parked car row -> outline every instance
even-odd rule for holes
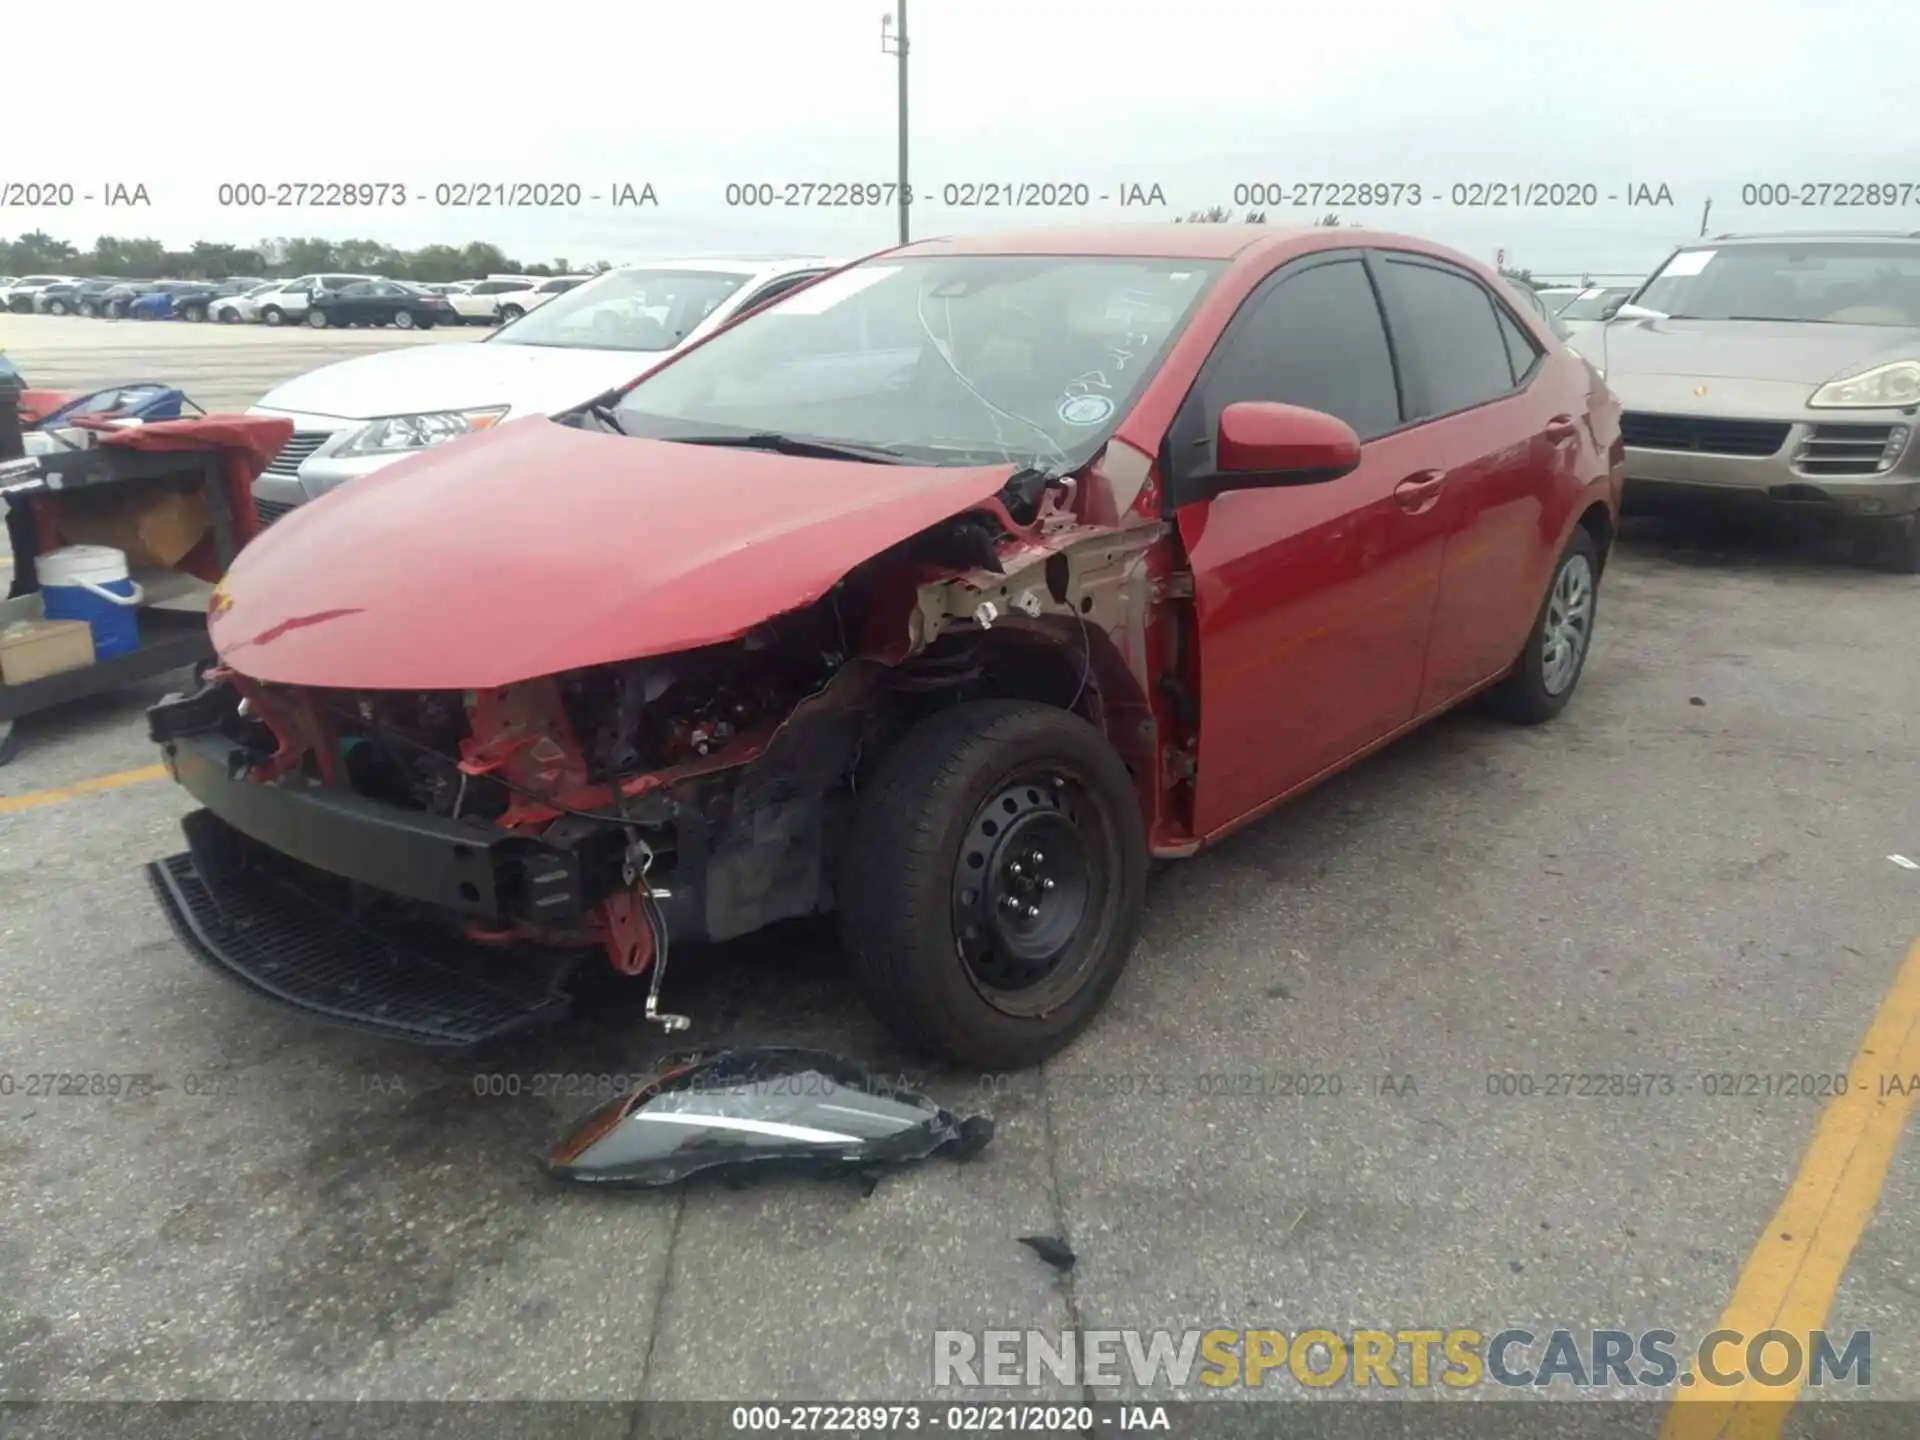
[[[221,280],[122,280],[117,278],[50,275],[0,278],[0,307],[12,312],[109,318],[178,319],[193,322],[332,325],[391,324],[401,328],[430,328],[437,324],[494,324],[511,322],[595,277],[492,276],[487,279],[428,285],[360,273],[328,273],[273,280],[242,276]]]

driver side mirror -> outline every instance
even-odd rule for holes
[[[1237,489],[1287,487],[1325,483],[1351,473],[1361,462],[1361,441],[1351,426],[1336,417],[1320,411],[1275,402],[1251,401],[1228,404],[1221,412],[1215,440],[1215,469],[1211,474],[1195,477],[1180,500],[1185,503]]]
[[[1624,298],[1605,303],[1598,317],[1603,321],[1609,320],[1615,317],[1626,302]]]

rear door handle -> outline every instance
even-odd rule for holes
[[[1557,415],[1549,420],[1544,428],[1544,434],[1549,438],[1556,441],[1573,437],[1578,431],[1577,421],[1570,415]]]
[[[1394,499],[1401,508],[1411,514],[1423,514],[1438,503],[1446,472],[1435,470],[1416,472],[1402,481],[1394,489]]]

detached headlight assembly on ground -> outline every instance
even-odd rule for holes
[[[1920,404],[1920,360],[1901,360],[1869,369],[1858,374],[1829,382],[1819,387],[1808,402],[1811,407],[1828,408],[1903,408]]]
[[[392,454],[423,449],[491,427],[504,417],[508,407],[500,407],[385,417],[372,421],[349,437],[333,454],[337,459]]]

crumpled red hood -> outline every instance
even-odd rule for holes
[[[853,567],[887,547],[992,497],[1016,467],[943,468],[877,465],[666,443],[587,432],[531,416],[384,468],[287,515],[242,551],[213,599],[210,631],[223,660],[247,676],[286,684],[349,689],[481,689],[572,669],[679,651],[738,637],[764,620],[816,600]]]

